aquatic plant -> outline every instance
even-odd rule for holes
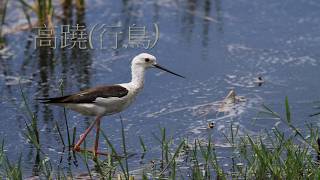
[[[7,9],[7,5],[9,0],[4,0],[6,1],[1,1],[0,4],[1,5],[0,10],[0,50],[1,48],[2,47],[4,43],[3,34],[3,27],[5,23],[6,13]]]
[[[25,120],[26,130],[26,132],[24,132],[25,137],[35,146],[37,150],[40,150],[40,144],[39,133],[37,125],[37,119],[35,115],[31,110],[28,104],[27,99],[22,88],[21,83],[19,83],[20,92],[22,97],[25,109],[29,117],[30,120],[31,118],[31,122],[29,123],[28,124]]]
[[[78,10],[84,10],[85,6],[85,1],[83,0],[76,0],[75,3]]]
[[[38,21],[38,26],[43,26],[44,24],[49,28],[53,28],[53,11],[54,11],[53,7],[52,0],[35,0],[33,4],[29,4],[27,1],[23,0],[19,0],[24,7],[26,7],[34,13],[36,14]]]
[[[286,96],[284,104],[284,113],[278,113],[274,111],[268,106],[264,105],[262,110],[259,112],[259,116],[272,117],[289,128],[290,132],[281,129],[276,126],[270,130],[265,130],[265,133],[258,135],[243,134],[239,136],[239,127],[232,122],[230,124],[230,128],[227,134],[222,134],[232,150],[224,155],[223,160],[217,154],[218,149],[215,143],[215,139],[209,135],[206,139],[195,138],[192,141],[185,137],[178,142],[172,137],[168,135],[165,128],[160,128],[160,134],[153,134],[155,140],[159,145],[159,157],[152,157],[148,166],[139,166],[135,169],[129,168],[129,163],[130,159],[133,155],[128,154],[128,147],[125,135],[123,119],[121,117],[121,134],[122,144],[121,149],[116,149],[114,144],[110,141],[107,135],[100,129],[102,135],[110,152],[106,157],[97,157],[90,152],[84,151],[77,155],[81,158],[86,168],[88,178],[112,179],[115,178],[128,180],[133,178],[140,179],[180,179],[180,177],[196,179],[283,179],[318,179],[320,174],[319,162],[320,156],[319,129],[311,124],[307,124],[307,132],[303,132],[293,124],[293,119],[288,98]],[[54,179],[64,179],[78,177],[71,169],[62,169],[47,157],[40,145],[40,135],[36,124],[37,120],[29,107],[24,93],[21,87],[20,87],[23,100],[27,114],[31,117],[31,122],[26,124],[25,136],[29,141],[37,150],[38,172],[39,178]],[[17,179],[22,179],[28,175],[23,175],[21,160],[22,156],[14,163],[9,160],[4,149],[4,140],[0,147],[0,175],[2,178]],[[148,151],[142,137],[139,137],[141,147],[142,159]],[[57,125],[57,130],[61,139],[63,146],[66,147],[59,128]],[[76,131],[73,127],[72,143],[74,141]],[[231,169],[224,166],[225,163],[231,164]]]

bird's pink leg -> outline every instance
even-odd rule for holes
[[[94,152],[94,156],[96,156],[98,151],[97,152],[99,144],[99,139],[100,125],[101,119],[98,119],[96,123],[96,135],[94,147],[93,154]]]
[[[78,151],[79,153],[80,149],[80,146],[83,142],[89,133],[92,129],[94,125],[95,125],[98,121],[100,125],[100,122],[101,116],[97,116],[94,122],[89,126],[84,133],[80,135],[80,139],[79,140],[74,146],[73,150]]]

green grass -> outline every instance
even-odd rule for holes
[[[4,27],[6,17],[7,9],[8,1],[10,0],[4,0],[1,4],[2,7],[0,7],[0,49],[1,49],[4,43],[3,34],[3,25]]]
[[[42,27],[54,30],[54,26],[53,21],[54,23],[54,17],[60,17],[60,15],[58,15],[54,14],[54,9],[59,7],[53,6],[54,4],[52,0],[35,0],[31,1],[23,0],[19,0],[22,6],[22,11],[25,15],[30,27],[32,26],[31,19],[31,15],[35,14],[37,18],[37,27]],[[76,8],[78,13],[79,12],[83,12],[85,8],[85,1],[83,0],[75,0],[74,4],[73,1],[69,0],[65,0],[61,1],[57,1],[61,3],[61,8],[64,9]],[[67,18],[71,18],[73,17],[69,17]]]
[[[154,141],[158,143],[159,155],[150,158],[153,160],[145,165],[137,164],[132,167],[129,166],[131,157],[128,153],[128,147],[124,130],[125,125],[121,119],[121,148],[117,149],[106,134],[101,129],[101,133],[109,151],[109,156],[96,158],[92,154],[87,152],[79,153],[76,155],[81,159],[89,178],[112,179],[116,178],[121,179],[179,179],[183,178],[198,179],[320,179],[320,173],[319,162],[320,156],[319,145],[320,147],[319,131],[318,127],[311,124],[306,124],[305,132],[294,126],[294,118],[290,108],[289,98],[285,98],[284,105],[284,113],[279,113],[264,105],[262,111],[257,115],[270,117],[280,122],[287,127],[282,129],[275,127],[271,129],[267,129],[259,135],[252,135],[248,134],[240,135],[238,126],[231,122],[228,134],[220,134],[231,147],[223,153],[223,157],[218,157],[218,152],[222,153],[215,144],[215,138],[210,136],[205,139],[192,139],[182,138],[179,142],[174,138],[168,134],[165,128],[160,128],[160,132],[152,134],[154,137]],[[45,179],[65,179],[77,177],[77,173],[72,172],[72,168],[61,168],[59,164],[55,164],[43,151],[40,140],[41,134],[38,129],[37,124],[37,119],[29,107],[22,88],[21,92],[25,106],[26,112],[30,120],[26,125],[24,133],[27,140],[37,151],[39,176]],[[23,174],[22,156],[15,162],[10,161],[6,154],[5,147],[5,141],[3,140],[0,147],[0,175],[2,178],[15,179],[22,179],[28,176]],[[144,142],[142,137],[139,137],[141,149],[136,149],[143,155],[150,152]],[[64,149],[65,147],[61,132],[57,125],[57,129]],[[74,142],[76,130],[74,127],[72,138],[72,143]],[[226,163],[230,165],[228,168],[222,165]]]
[[[38,21],[38,25],[42,25],[46,24],[49,28],[53,28],[53,18],[52,20],[53,14],[53,5],[52,0],[34,0],[34,1],[31,5],[28,1],[24,0],[19,0],[23,7],[26,8],[32,12],[36,14]],[[30,16],[28,13],[25,13],[27,18],[28,20]]]

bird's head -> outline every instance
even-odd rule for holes
[[[134,57],[133,62],[132,60],[132,65],[138,66],[148,69],[146,68],[150,68],[157,64],[156,61],[156,57],[150,54],[146,53],[142,53]]]
[[[185,78],[185,77],[175,73],[159,65],[156,60],[156,57],[150,54],[146,53],[141,53],[133,58],[132,62],[132,66],[141,67],[145,69],[153,68],[157,68],[172,74],[180,77]]]

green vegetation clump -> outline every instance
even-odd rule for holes
[[[26,124],[26,128],[24,134],[29,143],[37,150],[37,157],[38,163],[36,176],[41,178],[52,179],[72,179],[79,176],[85,176],[89,179],[173,179],[216,179],[320,179],[320,173],[319,162],[320,158],[319,143],[319,129],[311,124],[307,124],[307,133],[303,132],[292,124],[292,117],[287,97],[285,101],[285,111],[283,116],[275,112],[267,106],[263,106],[263,110],[258,114],[269,116],[288,127],[282,130],[276,126],[262,134],[258,135],[240,135],[238,126],[231,122],[228,134],[221,134],[229,146],[221,158],[217,155],[221,147],[215,146],[215,139],[212,137],[191,140],[187,138],[183,139],[178,142],[174,138],[167,135],[165,128],[160,128],[159,135],[153,134],[155,141],[159,143],[160,154],[156,157],[152,157],[149,164],[141,164],[133,169],[130,168],[130,159],[133,155],[128,153],[128,148],[126,141],[123,121],[121,120],[121,136],[122,138],[121,149],[116,149],[105,133],[101,130],[104,140],[108,146],[109,152],[108,156],[100,156],[97,158],[90,153],[85,151],[78,154],[72,153],[69,143],[66,145],[58,125],[57,128],[63,147],[70,147],[68,152],[74,156],[80,157],[88,172],[78,174],[73,172],[72,168],[61,168],[60,164],[56,165],[47,156],[41,147],[40,136],[37,124],[37,118],[30,110],[23,91],[21,91],[27,113],[30,120]],[[0,175],[2,179],[22,179],[29,176],[24,174],[20,156],[18,162],[11,162],[6,155],[5,146],[5,142],[3,139],[0,148]],[[149,150],[141,137],[139,137],[141,148],[141,160]],[[73,128],[73,144],[76,132],[76,128]],[[224,164],[231,165],[226,167]]]

